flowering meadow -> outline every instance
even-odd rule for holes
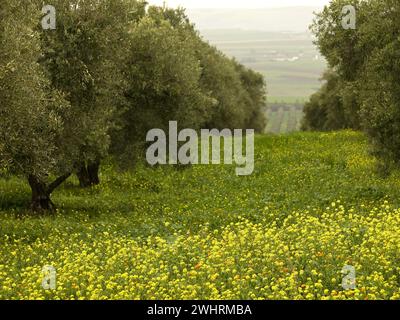
[[[376,160],[369,155],[367,139],[360,133],[345,131],[336,133],[298,133],[280,136],[260,136],[256,138],[255,172],[249,177],[237,177],[232,166],[197,166],[176,169],[168,166],[153,169],[139,165],[132,171],[121,173],[111,164],[102,168],[101,185],[87,190],[79,188],[73,176],[52,198],[59,208],[54,216],[34,216],[23,209],[29,201],[29,188],[24,180],[0,172],[0,299],[358,299],[363,300],[386,299],[400,299],[400,172],[396,171],[385,178],[377,172]],[[42,268],[47,265],[55,268],[57,277],[55,290],[44,290]],[[345,290],[343,283],[345,265],[355,268],[355,288]]]

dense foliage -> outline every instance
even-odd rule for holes
[[[56,0],[51,3],[57,9],[55,30],[43,30],[41,26],[41,11],[44,4],[42,0],[28,0],[19,6],[8,0],[1,0],[0,19],[0,113],[2,120],[0,124],[0,169],[27,177],[32,189],[32,210],[53,210],[54,206],[50,198],[52,192],[72,174],[76,173],[82,187],[98,184],[101,161],[111,155],[125,164],[133,163],[133,159],[143,157],[146,132],[153,128],[166,128],[169,121],[178,121],[181,128],[249,128],[262,131],[265,125],[264,113],[266,89],[263,77],[227,57],[204,41],[181,9],[151,6],[140,0]]]
[[[356,7],[356,29],[345,30],[342,25],[342,8],[350,3],[343,0],[335,0],[330,3],[316,18],[311,28],[317,38],[316,42],[329,64],[331,70],[324,86],[313,96],[305,108],[306,114],[303,128],[307,130],[333,130],[345,128],[363,129],[369,136],[374,152],[384,163],[398,165],[400,160],[400,106],[399,67],[400,3],[394,0],[373,0],[361,1],[357,0],[350,2]]]
[[[329,71],[324,74],[323,79],[325,82],[320,90],[310,97],[310,101],[305,104],[304,109],[305,116],[303,117],[302,130],[318,130],[322,131],[337,130],[349,128],[343,107],[340,89],[341,89],[340,85],[341,83],[338,76],[333,71]]]
[[[2,0],[2,5],[0,11],[0,113],[1,117],[0,126],[0,167],[14,173],[19,173],[26,177],[32,188],[32,209],[52,209],[53,205],[48,196],[67,176],[63,176],[50,184],[44,181],[50,173],[57,174],[62,168],[68,153],[62,141],[68,134],[63,120],[70,116],[69,106],[60,93],[51,87],[50,83],[43,69],[38,62],[41,55],[39,34],[35,31],[39,15],[31,1],[24,2],[23,6],[7,0]]]

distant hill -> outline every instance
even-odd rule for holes
[[[306,32],[313,19],[313,12],[322,10],[318,7],[287,7],[285,8],[273,8],[251,9],[187,9],[187,13],[191,19],[196,25],[199,30],[216,29],[234,29],[255,30],[273,32]]]
[[[310,95],[316,92],[321,86],[320,78],[327,64],[313,43],[313,38],[308,29],[314,18],[313,12],[320,12],[323,8],[313,7],[298,7],[251,9],[188,9],[187,13],[189,17],[196,25],[204,39],[208,41],[230,57],[234,57],[242,64],[259,72],[264,75],[267,83],[269,103],[277,103],[292,104],[296,102],[301,103],[308,99]],[[276,117],[283,116],[292,120],[294,126],[298,126],[298,119],[287,114],[276,113]],[[288,121],[279,121],[285,123]]]

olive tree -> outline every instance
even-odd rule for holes
[[[180,8],[174,9],[163,7],[149,7],[148,15],[157,21],[167,20],[173,28],[183,34],[187,35],[187,41],[191,41],[194,53],[200,63],[201,73],[199,81],[200,87],[204,94],[213,100],[213,106],[208,108],[208,117],[203,125],[208,128],[252,128],[260,132],[264,130],[265,126],[265,117],[264,109],[266,105],[266,86],[265,81],[262,75],[246,68],[235,60],[228,57],[204,40],[186,15],[185,10]]]
[[[148,130],[155,128],[167,129],[170,120],[177,121],[180,127],[198,129],[207,120],[213,101],[202,90],[199,84],[201,73],[200,64],[195,54],[194,45],[191,34],[177,29],[168,21],[163,19],[157,20],[148,16],[143,18],[132,28],[128,58],[126,62],[125,76],[127,85],[125,95],[128,105],[122,117],[121,129],[115,136],[114,147],[118,155],[127,156],[132,160],[137,149],[142,150],[146,142],[146,134]]]
[[[316,37],[316,43],[320,51],[327,61],[329,66],[328,74],[332,71],[337,79],[331,77],[327,79],[329,83],[323,87],[321,94],[319,96],[323,97],[329,95],[334,96],[339,98],[339,104],[335,101],[329,106],[329,101],[320,101],[320,105],[331,107],[336,104],[341,110],[338,112],[344,114],[345,120],[342,126],[333,123],[332,128],[327,122],[324,129],[335,129],[339,127],[345,127],[357,129],[361,129],[361,122],[359,114],[360,107],[359,96],[359,75],[364,65],[366,57],[365,50],[360,40],[360,36],[359,27],[366,21],[365,12],[366,3],[364,1],[356,0],[349,1],[345,0],[333,0],[319,13],[316,16],[313,23],[310,28]],[[343,19],[346,19],[346,15],[343,10],[347,5],[352,5],[355,9],[356,17],[356,24],[355,28],[343,28]],[[311,103],[315,105],[317,96],[313,96]],[[332,92],[327,92],[331,89],[335,90]]]
[[[340,79],[336,72],[329,70],[324,73],[322,79],[324,82],[320,90],[311,96],[310,101],[307,102],[304,107],[304,117],[302,123],[302,129],[308,131],[325,131],[345,129],[351,127],[343,107],[342,88]]]
[[[74,139],[70,142],[74,145],[76,153],[70,156],[74,159],[74,170],[77,174],[82,187],[100,183],[98,174],[100,162],[108,153],[111,141],[110,132],[115,125],[117,114],[124,104],[124,80],[122,72],[125,67],[124,63],[127,52],[128,35],[133,22],[144,15],[145,3],[141,1],[115,0],[54,0],[53,4],[57,11],[57,26],[55,31],[42,33],[42,42],[43,56],[41,62],[48,74],[53,87],[65,93],[67,99],[71,106],[72,116],[64,123],[69,132],[74,132]]]
[[[327,59],[331,68],[337,72],[346,121],[352,121],[354,126],[354,119],[358,119],[359,125],[367,134],[372,144],[374,153],[385,163],[398,165],[400,161],[400,110],[399,63],[400,3],[395,0],[355,0],[351,3],[356,7],[357,21],[356,29],[345,31],[339,22],[341,10],[348,1],[340,0],[334,0],[317,17],[312,28],[317,37],[317,43],[321,51]]]
[[[41,67],[37,61],[41,55],[39,34],[36,29],[40,16],[32,1],[26,1],[19,3],[9,0],[1,0],[0,15],[0,159],[0,166],[27,178],[32,190],[32,199],[31,206],[33,210],[53,210],[54,206],[50,198],[51,193],[69,176],[63,172],[62,164],[65,154],[60,142],[65,130],[63,120],[69,116],[69,106],[58,92],[52,90]],[[62,172],[60,176],[53,181],[49,180]]]
[[[400,5],[399,1],[384,0],[382,1],[369,1],[364,14],[367,18],[365,23],[360,25],[360,41],[368,58],[360,75],[360,111],[363,127],[370,139],[375,154],[382,160],[384,165],[400,165],[400,62]]]

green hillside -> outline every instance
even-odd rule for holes
[[[53,196],[60,209],[56,216],[35,216],[23,210],[29,202],[30,190],[24,181],[3,172],[0,179],[0,299],[42,298],[59,299],[258,299],[377,299],[400,298],[399,282],[400,204],[400,172],[396,171],[386,180],[375,174],[375,160],[368,155],[367,141],[363,135],[351,131],[332,133],[301,133],[279,136],[257,136],[255,172],[249,177],[236,177],[232,166],[197,166],[179,170],[169,167],[154,169],[139,166],[133,172],[122,174],[109,165],[101,171],[102,185],[89,189],[78,189],[76,180],[71,179]],[[44,291],[41,286],[43,265],[53,265],[57,270],[57,291]],[[357,273],[357,290],[344,291],[342,287],[342,270],[345,265],[355,266]]]
[[[267,82],[268,92],[268,101],[271,103],[292,103],[296,101],[303,102],[307,101],[309,96],[318,90],[321,85],[320,79],[323,72],[326,68],[326,60],[321,56],[313,42],[311,34],[304,32],[300,33],[288,32],[271,32],[247,30],[203,30],[201,33],[203,37],[230,57],[234,57],[240,62],[250,68],[263,74]]]
[[[266,78],[268,94],[268,105],[266,114],[268,122],[265,132],[270,133],[287,133],[299,130],[303,115],[303,106],[310,96],[320,88],[322,84],[320,80],[322,74],[326,67],[326,61],[320,54],[314,44],[311,34],[304,32],[274,32],[247,30],[218,29],[214,30],[203,30],[201,33],[203,37],[227,55],[233,57],[246,66],[261,73]]]

